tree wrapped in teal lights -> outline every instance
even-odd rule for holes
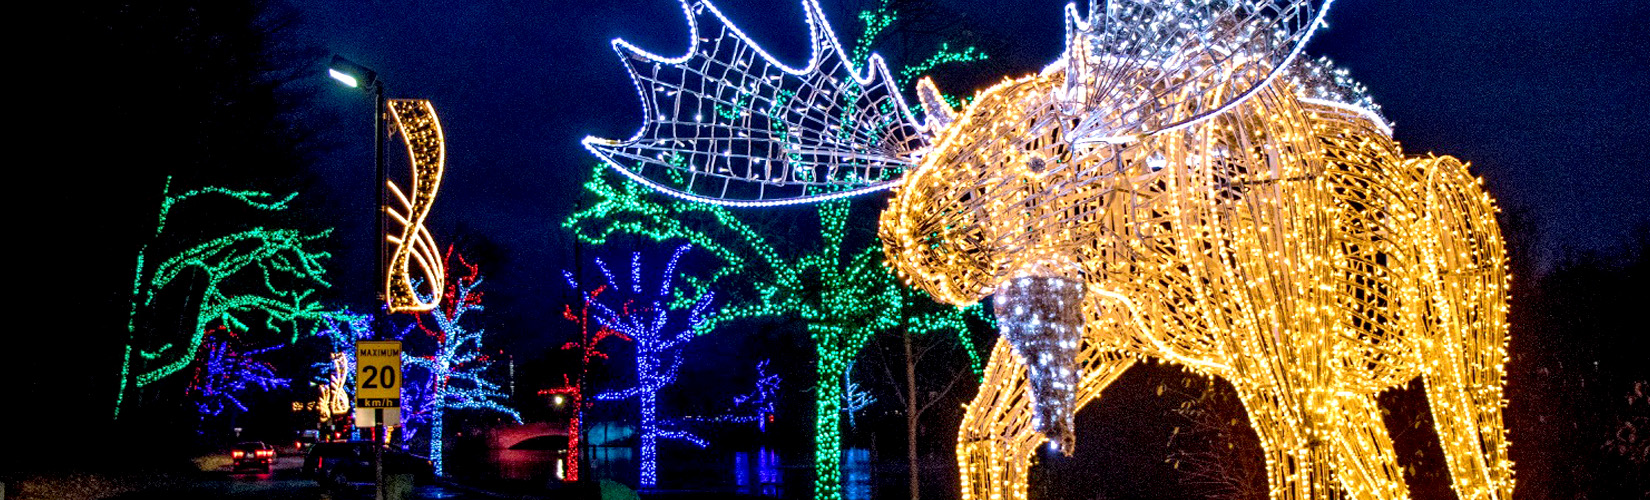
[[[640,486],[645,489],[657,487],[657,446],[660,439],[674,439],[688,442],[702,448],[709,443],[683,428],[679,419],[659,417],[658,396],[662,390],[675,382],[678,371],[684,360],[682,349],[716,316],[710,305],[715,293],[707,291],[694,297],[681,297],[673,286],[677,263],[691,246],[683,245],[676,249],[663,268],[657,287],[643,284],[641,253],[632,253],[629,286],[621,286],[601,258],[595,260],[606,280],[605,289],[612,291],[609,297],[619,296],[625,299],[612,299],[616,305],[609,305],[606,300],[592,301],[597,321],[621,338],[635,343],[635,385],[628,388],[596,395],[593,399],[607,401],[637,399],[640,407]],[[684,300],[693,304],[685,309],[685,317],[672,320],[672,313],[683,310],[671,307],[671,303]],[[578,284],[571,273],[566,273],[569,284],[579,290]],[[593,298],[598,294],[593,292],[588,295]]]
[[[467,328],[461,324],[466,313],[482,311],[482,293],[475,289],[483,282],[477,266],[470,264],[449,247],[446,257],[448,276],[440,305],[435,309],[417,316],[416,334],[403,334],[405,373],[409,382],[402,387],[409,441],[428,430],[428,453],[437,475],[444,475],[444,418],[449,410],[480,410],[504,414],[519,423],[520,414],[505,404],[507,397],[498,384],[483,377],[493,362],[483,347],[484,330]]]
[[[307,234],[294,229],[272,229],[258,226],[199,242],[152,265],[148,251],[161,245],[170,218],[181,204],[199,205],[212,198],[263,213],[285,212],[296,193],[281,198],[266,192],[208,187],[174,194],[168,178],[152,240],[141,248],[137,257],[128,321],[128,334],[114,414],[118,419],[131,394],[194,365],[208,330],[219,325],[238,332],[254,331],[252,325],[261,325],[260,331],[292,343],[302,334],[310,332],[317,321],[340,314],[325,308],[315,294],[329,285],[322,262],[330,255],[313,247],[328,235],[330,230]],[[187,286],[196,313],[185,321],[184,327],[169,332],[145,324],[157,306],[157,296],[171,285]]]
[[[656,241],[685,240],[715,255],[725,266],[706,278],[684,277],[684,284],[693,291],[746,289],[749,299],[734,302],[700,328],[707,331],[726,321],[760,318],[802,319],[816,353],[815,436],[816,499],[833,500],[840,498],[841,429],[846,373],[852,360],[875,332],[904,328],[913,333],[955,332],[963,342],[977,373],[983,365],[969,335],[965,311],[933,306],[932,301],[917,301],[917,293],[905,292],[883,263],[880,249],[871,245],[847,245],[844,238],[851,202],[846,198],[815,204],[820,225],[819,246],[788,258],[782,257],[770,240],[724,207],[661,196],[647,187],[625,179],[599,165],[584,188],[596,196],[596,204],[575,213],[562,224],[586,244],[603,244],[616,235],[639,235]],[[862,67],[875,40],[897,20],[885,2],[876,9],[859,13],[865,27],[851,54],[857,67]],[[943,44],[938,52],[901,72],[901,85],[907,85],[918,75],[940,65],[986,58],[971,46],[957,51]]]

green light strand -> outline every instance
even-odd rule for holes
[[[936,52],[924,61],[920,63],[903,68],[900,72],[900,87],[906,87],[912,85],[918,77],[939,66],[950,64],[980,61],[989,58],[986,54],[971,46],[966,47],[959,51],[951,50],[949,42],[942,42]]]
[[[285,211],[296,193],[278,199],[266,192],[209,187],[171,195],[171,178],[167,179],[152,241],[143,245],[138,254],[128,321],[128,334],[114,416],[118,420],[129,391],[136,391],[156,381],[179,372],[193,362],[210,324],[221,324],[242,332],[249,329],[242,317],[255,312],[264,317],[263,326],[271,332],[290,331],[289,342],[298,339],[300,322],[335,317],[339,312],[326,309],[313,296],[316,289],[328,287],[322,262],[329,254],[305,249],[329,234],[329,230],[307,236],[294,230],[272,230],[258,227],[203,242],[160,262],[151,269],[147,267],[149,246],[162,237],[173,209],[185,201],[207,195],[220,195],[247,207],[266,212]],[[199,299],[200,307],[186,343],[166,342],[151,350],[137,346],[139,311],[153,307],[157,292],[191,271],[200,271],[207,281]],[[161,362],[151,369],[151,362]]]

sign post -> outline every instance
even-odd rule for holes
[[[376,485],[375,500],[384,500],[383,475],[383,447],[385,443],[385,428],[400,424],[400,395],[402,383],[401,356],[402,343],[398,340],[381,341],[356,341],[356,417],[357,425],[370,420],[374,428],[375,481]]]

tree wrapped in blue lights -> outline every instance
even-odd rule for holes
[[[231,407],[245,413],[248,409],[238,396],[250,390],[268,391],[289,386],[290,379],[277,376],[271,364],[256,357],[261,354],[282,348],[279,344],[267,347],[242,351],[236,344],[239,340],[237,335],[226,327],[218,326],[208,333],[201,347],[200,363],[195,367],[191,381],[186,391],[197,407],[199,416],[203,419],[221,414]]]
[[[601,258],[595,259],[611,291],[608,297],[629,295],[626,299],[594,302],[595,316],[601,324],[635,343],[636,359],[636,381],[634,386],[621,390],[598,394],[592,399],[607,401],[637,398],[640,409],[640,484],[643,489],[657,487],[657,444],[662,439],[677,439],[703,448],[709,443],[682,428],[680,420],[659,417],[658,392],[675,382],[678,370],[684,360],[682,347],[697,336],[698,329],[712,319],[711,303],[714,293],[707,291],[691,299],[684,318],[672,319],[673,314],[682,311],[671,307],[673,299],[679,299],[673,285],[677,263],[691,246],[683,245],[676,249],[665,266],[657,287],[644,286],[640,253],[632,253],[630,281],[622,287]],[[565,273],[570,285],[579,290],[577,282],[571,273]]]
[[[850,428],[857,426],[856,419],[857,414],[876,402],[876,397],[852,380],[852,373],[857,362],[850,362],[844,373],[843,381],[841,410],[847,417]]]
[[[753,391],[749,393],[734,397],[736,420],[741,421],[754,421],[758,423],[758,427],[761,432],[765,432],[767,423],[773,420],[777,412],[778,393],[782,379],[777,373],[768,373],[767,370],[770,360],[764,360],[757,365],[757,377]]]
[[[402,387],[408,440],[428,430],[428,452],[437,475],[444,474],[444,418],[448,410],[479,410],[501,413],[518,422],[521,416],[504,401],[509,397],[498,384],[483,377],[492,363],[483,346],[484,330],[467,328],[461,324],[466,314],[483,310],[482,295],[476,288],[483,282],[477,266],[470,264],[450,248],[446,255],[448,275],[443,298],[437,308],[418,316],[416,334],[404,334],[403,363],[408,382]],[[429,354],[413,354],[422,351]]]

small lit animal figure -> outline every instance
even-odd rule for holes
[[[1329,6],[1306,1],[1121,0],[1089,6],[1087,18],[1067,6],[1067,51],[1044,71],[990,87],[954,111],[926,79],[916,89],[925,120],[917,120],[876,55],[857,73],[813,0],[803,0],[815,48],[807,66],[787,67],[752,43],[708,3],[686,4],[692,47],[681,57],[662,57],[615,40],[644,104],[645,124],[631,140],[586,139],[587,148],[633,179],[682,198],[739,207],[808,202],[896,187],[879,229],[889,265],[909,283],[950,304],[966,305],[991,296],[1003,330],[978,395],[968,408],[958,438],[963,498],[1024,498],[1030,457],[1043,442],[1068,455],[1074,444],[1073,415],[1137,360],[1152,358],[1225,379],[1235,386],[1264,448],[1271,498],[1405,498],[1408,493],[1375,397],[1421,376],[1455,489],[1462,498],[1509,498],[1513,484],[1502,420],[1507,288],[1505,257],[1491,199],[1461,161],[1448,157],[1406,157],[1370,103],[1322,62],[1301,61],[1298,54]]]

